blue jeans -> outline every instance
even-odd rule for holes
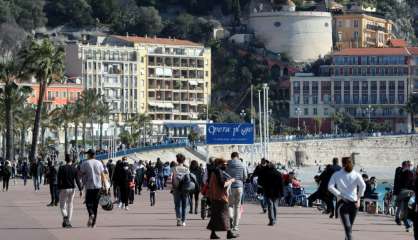
[[[37,176],[33,176],[33,182],[35,191],[38,190],[40,190],[40,185],[39,178]]]
[[[272,223],[276,223],[277,215],[277,210],[276,205],[278,205],[278,203],[277,199],[270,198],[266,198],[266,200],[268,211],[268,217],[270,222]]]
[[[175,206],[176,218],[182,220],[180,221],[185,222],[186,219],[187,207],[188,194],[181,193],[176,191],[173,192],[174,202]]]
[[[156,180],[157,188],[159,190],[164,190],[164,177],[162,176],[157,176],[157,180],[156,178],[157,182]]]

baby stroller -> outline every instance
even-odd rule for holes
[[[296,205],[306,207],[308,207],[308,201],[307,196],[305,192],[304,188],[300,187],[301,188],[292,188],[293,194],[292,205]]]

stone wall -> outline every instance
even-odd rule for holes
[[[289,161],[295,161],[295,151],[304,151],[304,165],[316,165],[316,162],[324,164],[330,163],[333,157],[338,157],[349,156],[354,153],[357,166],[364,167],[378,166],[391,167],[399,166],[402,161],[411,160],[418,164],[418,135],[407,135],[403,136],[376,137],[364,138],[335,139],[319,140],[313,140],[270,143],[269,155],[270,160],[275,162],[286,163]],[[247,161],[258,161],[261,157],[259,145],[255,146],[253,151],[252,145],[213,145],[209,147],[210,156],[221,157],[228,159],[231,152],[238,151],[243,159]]]

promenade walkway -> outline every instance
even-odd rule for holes
[[[30,181],[25,188],[20,181],[16,186],[12,185],[8,193],[0,192],[0,240],[52,240],[56,239],[75,240],[102,240],[113,239],[117,240],[152,239],[208,239],[210,233],[206,229],[207,222],[200,219],[198,215],[192,215],[188,221],[186,227],[176,227],[173,205],[169,191],[157,192],[157,203],[155,207],[149,207],[148,192],[144,191],[140,197],[135,199],[135,204],[131,206],[129,211],[115,209],[109,213],[99,209],[97,228],[91,229],[86,227],[87,213],[80,197],[76,195],[73,222],[74,229],[62,229],[60,213],[58,207],[45,207],[49,200],[48,186],[42,186],[41,192],[34,192]],[[325,215],[321,215],[316,209],[296,208],[280,208],[278,223],[275,227],[268,227],[266,215],[261,214],[258,205],[245,205],[241,228],[241,239],[251,239],[264,240],[275,239],[298,240],[344,240],[342,228],[338,219],[331,220]],[[412,233],[406,233],[403,228],[395,225],[393,219],[383,216],[376,216],[360,214],[355,225],[354,236],[356,240],[413,240]],[[225,234],[219,234],[224,238]]]

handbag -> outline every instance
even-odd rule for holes
[[[220,187],[220,185],[215,175],[216,174],[212,174],[211,179],[210,177],[208,192],[207,194],[209,199],[212,201],[219,201],[226,204],[227,202],[228,204],[228,198],[227,189],[223,187]]]

